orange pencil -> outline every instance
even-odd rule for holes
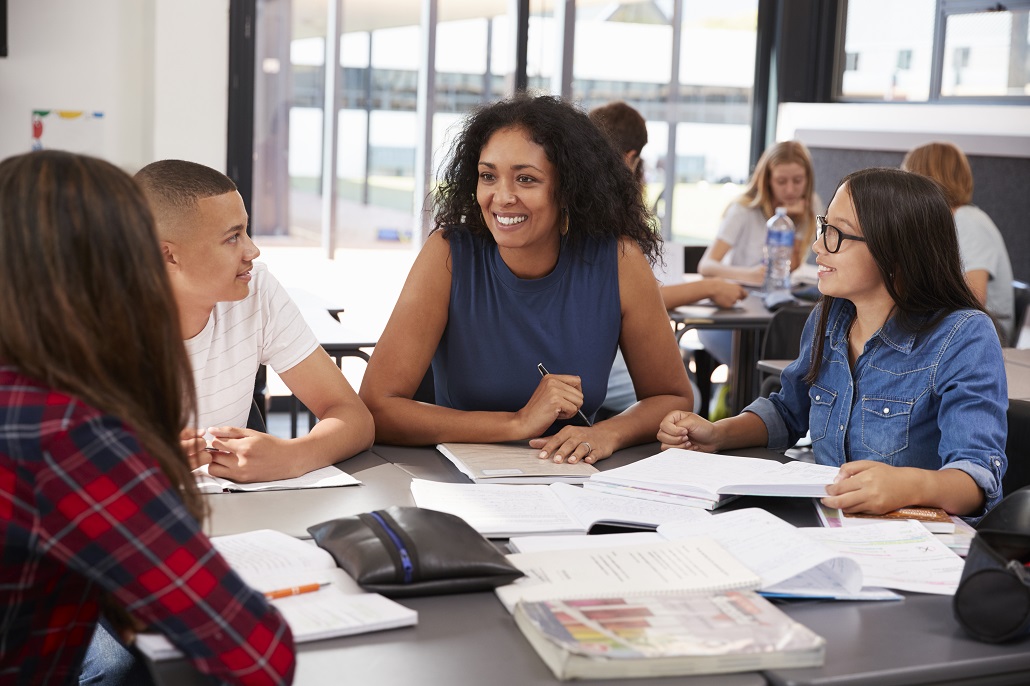
[[[326,583],[316,583],[297,586],[289,588],[279,589],[266,592],[263,594],[268,600],[283,598],[317,591],[321,588],[330,584]]]

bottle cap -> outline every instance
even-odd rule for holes
[[[776,207],[775,210],[775,214],[778,215],[783,215],[787,214],[787,208],[785,207]]]

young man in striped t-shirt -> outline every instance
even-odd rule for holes
[[[210,474],[240,482],[256,482],[295,477],[346,458],[371,446],[374,434],[372,417],[333,361],[323,351],[292,300],[263,264],[254,263],[260,252],[247,234],[248,213],[234,183],[222,173],[197,163],[165,159],[146,166],[135,175],[154,213],[162,250],[175,295],[182,332],[191,361],[198,400],[198,415],[193,426],[184,430],[183,443],[196,466],[210,461]],[[272,366],[294,395],[320,419],[308,435],[288,440],[245,428],[252,404],[255,377],[260,364]],[[210,446],[226,452],[214,453],[205,450],[204,432],[215,436]]]

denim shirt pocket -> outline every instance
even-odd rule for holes
[[[811,438],[814,442],[820,440],[825,436],[831,413],[836,397],[836,393],[828,390],[814,383],[809,390],[810,409],[809,418],[809,429]]]
[[[914,401],[887,398],[865,397],[862,400],[862,443],[870,451],[884,458],[888,458],[908,447],[910,422]]]

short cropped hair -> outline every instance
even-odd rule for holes
[[[956,145],[946,142],[934,142],[911,149],[906,155],[902,163],[902,169],[928,177],[936,181],[943,188],[949,204],[952,209],[969,204],[972,200],[974,184],[972,172],[966,155]]]
[[[182,160],[168,159],[154,162],[140,169],[134,177],[147,199],[155,218],[159,237],[163,239],[180,235],[187,226],[189,217],[195,209],[199,200],[237,191],[237,185],[223,173],[201,164]]]
[[[588,113],[589,118],[610,138],[614,147],[622,154],[630,152],[640,153],[648,141],[646,122],[643,116],[634,108],[622,101],[617,101],[595,108]]]

